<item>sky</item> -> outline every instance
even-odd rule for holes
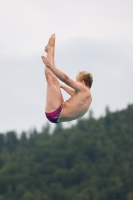
[[[34,128],[39,130],[48,123],[52,127],[56,126],[49,123],[46,118],[44,110],[45,106],[46,90],[46,83],[44,73],[44,65],[41,60],[41,56],[45,55],[44,48],[52,32],[56,34],[56,46],[55,57],[56,67],[66,73],[70,78],[74,79],[78,71],[87,70],[93,74],[94,82],[91,91],[93,99],[90,109],[92,110],[96,118],[105,115],[105,109],[108,105],[110,111],[114,112],[118,110],[125,109],[128,104],[133,104],[133,94],[131,86],[133,86],[133,24],[133,0],[69,0],[65,1],[59,0],[56,1],[52,0],[47,1],[45,0],[0,0],[0,133],[4,133],[8,131],[15,130],[18,134],[24,131],[28,131]],[[69,123],[63,123],[64,127],[71,125],[77,121]],[[65,99],[69,97],[66,93],[62,91]],[[85,116],[88,117],[89,110]]]

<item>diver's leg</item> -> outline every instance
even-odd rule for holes
[[[45,111],[47,112],[51,112],[57,109],[61,104],[64,101],[63,98],[60,88],[59,82],[57,78],[53,73],[54,72],[50,72],[52,71],[46,67],[45,68],[45,74],[47,82],[47,86],[46,99],[46,104]],[[47,57],[54,66],[55,66],[54,60],[54,56],[55,40],[55,35],[53,34],[50,38],[48,44],[45,49],[45,50],[47,53]]]
[[[54,67],[55,65],[54,58],[55,44],[55,34],[52,34],[50,38],[49,39],[48,43],[45,48],[45,52],[47,53],[47,57],[51,62]],[[52,71],[46,67],[45,68],[45,72],[44,70],[45,74],[47,80],[47,77],[50,73],[52,76],[52,74],[56,77],[53,73],[54,72],[50,72]]]

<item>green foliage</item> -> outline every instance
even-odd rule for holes
[[[49,134],[49,125],[44,126],[40,132],[35,129],[27,133],[25,132],[22,133],[20,139],[17,138],[17,135],[13,130],[5,134],[0,133],[0,200],[60,200],[129,200],[133,200],[133,105],[128,105],[127,109],[118,112],[111,113],[108,107],[106,109],[106,116],[96,119],[93,116],[93,112],[91,111],[87,119],[80,119],[76,125],[64,130],[61,124],[56,126],[53,134]]]

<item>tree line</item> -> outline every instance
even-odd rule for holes
[[[94,118],[91,111],[87,119],[83,118],[78,120],[77,124],[69,128],[63,128],[61,124],[58,124],[51,135],[49,127],[46,123],[40,132],[35,129],[28,133],[23,131],[20,138],[17,137],[17,133],[14,131],[7,132],[6,134],[0,133],[0,200],[72,200],[133,200],[133,105],[128,105],[127,108],[120,111],[110,112],[109,108],[106,108],[106,115],[97,119]]]

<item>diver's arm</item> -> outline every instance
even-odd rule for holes
[[[54,73],[57,78],[58,78],[63,82],[72,88],[78,91],[82,90],[81,85],[81,84],[75,81],[70,78],[63,72],[58,69],[49,62],[48,58],[47,58],[43,56],[42,57],[43,63],[44,63],[47,68],[48,68]]]
[[[60,82],[60,88],[61,88],[67,92],[70,96],[72,96],[74,92],[74,89],[71,88],[64,84],[61,84]]]

